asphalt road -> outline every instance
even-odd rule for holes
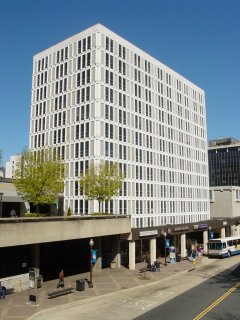
[[[135,320],[157,320],[161,319],[174,320],[198,320],[202,319],[207,320],[240,320],[240,265],[238,264],[229,269],[205,281],[201,284],[171,300],[148,312],[139,317],[135,318]]]
[[[47,309],[31,318],[35,320],[67,320],[65,319],[77,320],[81,319],[88,320],[118,320],[143,319],[190,320],[199,320],[202,318],[196,318],[199,314],[226,292],[237,282],[240,281],[239,268],[233,267],[240,263],[240,256],[236,256],[228,259],[214,260],[207,264],[190,272],[181,273],[181,275],[177,274],[169,279],[162,280],[151,284],[147,283],[143,286],[129,289],[79,302],[75,302],[67,305],[49,309]],[[201,319],[230,320],[235,320],[239,319],[240,311],[239,303],[233,309],[231,304],[236,304],[236,301],[226,302],[231,299],[239,299],[239,288],[210,312],[218,312],[222,318],[218,317],[213,318],[211,313]],[[228,312],[237,316],[228,318]],[[225,303],[228,305],[223,309]],[[231,270],[225,271],[231,268]]]

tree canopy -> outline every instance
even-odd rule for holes
[[[17,163],[16,168],[14,175],[13,182],[19,195],[26,201],[30,202],[37,206],[37,212],[40,204],[51,204],[55,202],[58,198],[59,194],[63,192],[64,188],[65,166],[63,162],[58,159],[54,156],[53,150],[47,149],[36,152],[26,151],[21,154],[21,160]]]
[[[100,206],[104,201],[108,201],[119,194],[119,190],[122,188],[122,184],[124,180],[124,175],[120,172],[117,164],[105,162],[98,163],[100,164],[90,166],[88,172],[84,175],[80,177],[80,187],[83,191],[86,196],[91,200],[97,200],[99,203],[99,212],[100,210]]]

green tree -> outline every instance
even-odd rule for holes
[[[89,170],[85,175],[80,177],[80,187],[83,191],[86,196],[91,200],[97,200],[99,204],[99,213],[101,210],[101,205],[104,201],[108,201],[119,194],[119,190],[122,188],[122,184],[124,180],[124,175],[120,172],[117,164],[110,163],[106,162],[102,162],[99,164],[90,166]]]
[[[13,182],[19,195],[26,201],[30,202],[36,205],[36,210],[38,214],[39,211],[39,204],[51,204],[57,201],[59,194],[63,192],[64,186],[65,170],[65,166],[63,162],[56,158],[54,150],[50,149],[47,149],[36,152],[28,151],[24,151],[21,155],[21,159],[18,163],[14,175]]]

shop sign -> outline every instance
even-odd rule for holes
[[[95,264],[97,259],[97,250],[91,250],[91,262]]]
[[[173,231],[176,232],[181,231],[185,231],[189,230],[189,227],[187,226],[183,226],[185,227],[177,227],[173,228]]]
[[[207,229],[208,227],[208,225],[206,224],[201,224],[197,225],[194,225],[193,228],[195,230]]]
[[[151,236],[158,235],[158,230],[150,230],[146,231],[140,231],[139,234],[140,237],[147,236]]]
[[[172,263],[172,264],[176,263],[176,248],[173,246],[171,246],[170,249],[170,263]]]
[[[199,229],[207,229],[208,227],[208,225],[206,224],[199,224]]]
[[[165,247],[168,248],[170,248],[170,239],[166,239]]]

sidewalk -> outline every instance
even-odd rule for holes
[[[42,288],[38,289],[38,300],[36,304],[32,303],[29,303],[29,295],[28,290],[18,293],[18,292],[11,295],[7,295],[5,299],[0,299],[0,320],[8,320],[12,319],[21,320],[25,320],[42,310],[50,307],[54,307],[69,303],[99,296],[134,287],[140,286],[167,278],[172,277],[199,267],[203,264],[208,263],[208,259],[205,257],[200,257],[196,259],[196,264],[195,266],[190,262],[186,260],[173,264],[168,263],[168,265],[164,267],[164,259],[160,257],[161,265],[160,272],[153,272],[147,271],[145,274],[138,271],[144,267],[144,262],[136,264],[136,270],[129,270],[123,267],[119,269],[103,269],[101,272],[93,273],[93,281],[94,287],[90,289],[86,284],[85,287],[85,291],[78,291],[74,290],[73,293],[52,299],[48,299],[47,292],[55,290],[59,279],[43,282]],[[65,287],[76,287],[76,280],[89,278],[89,272],[69,277],[65,277]]]

